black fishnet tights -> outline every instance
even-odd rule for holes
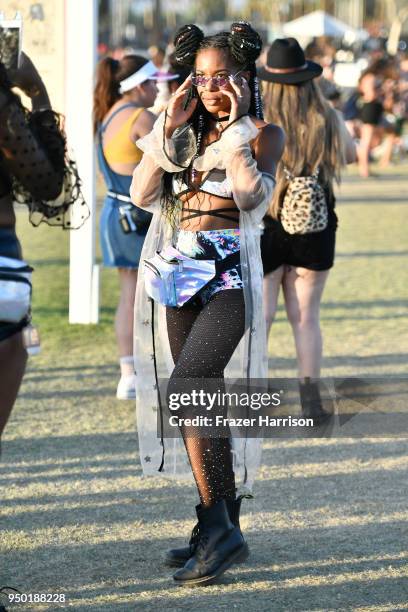
[[[171,350],[175,365],[169,384],[168,393],[183,392],[192,384],[197,389],[197,379],[206,379],[200,386],[207,392],[224,391],[224,370],[244,333],[245,323],[245,313],[243,291],[239,289],[218,291],[206,305],[187,305],[181,308],[167,308],[167,326]],[[181,426],[181,431],[202,504],[205,507],[211,506],[221,499],[235,499],[235,480],[232,466],[231,445],[229,437],[197,437],[194,427]],[[189,407],[178,410],[178,415],[188,418],[193,413]],[[218,414],[222,414],[222,409],[218,408]]]

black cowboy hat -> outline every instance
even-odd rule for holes
[[[315,62],[306,60],[304,53],[298,42],[295,38],[275,39],[268,52],[266,65],[258,69],[258,76],[262,80],[284,84],[296,84],[304,82],[320,76],[323,70],[321,66]]]

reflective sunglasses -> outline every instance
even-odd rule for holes
[[[193,75],[191,78],[192,84],[197,87],[205,87],[209,81],[212,81],[213,85],[220,88],[226,87],[230,82],[231,77],[233,79],[243,71],[239,71],[233,75],[224,75],[211,77],[207,77],[202,75]]]

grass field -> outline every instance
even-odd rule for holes
[[[138,460],[133,402],[118,402],[114,397],[118,375],[113,320],[118,293],[116,274],[111,269],[102,272],[100,324],[96,326],[70,326],[67,321],[69,235],[54,228],[30,228],[25,214],[18,212],[18,227],[26,258],[35,266],[34,319],[42,335],[42,354],[30,360],[23,386],[4,438],[1,474],[1,558],[0,585],[10,585],[25,593],[66,593],[66,604],[10,605],[10,609],[100,611],[156,610],[161,606],[171,610],[237,610],[270,611],[333,610],[382,611],[408,610],[408,526],[407,493],[408,441],[402,438],[326,439],[267,441],[254,500],[245,504],[242,523],[251,549],[250,561],[226,573],[221,584],[194,591],[173,586],[171,571],[160,562],[164,550],[185,541],[193,523],[194,488],[189,484],[142,478]],[[406,164],[392,168],[376,180],[361,181],[353,171],[344,179],[337,207],[339,226],[336,263],[325,291],[322,316],[325,349],[323,376],[407,375],[408,351],[408,176]],[[269,341],[271,375],[294,376],[296,367],[291,333],[281,306]]]

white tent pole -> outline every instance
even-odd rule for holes
[[[95,158],[92,125],[92,108],[93,88],[96,60],[97,24],[97,0],[65,0],[65,88],[67,128],[68,141],[75,157],[82,182],[82,192],[91,212],[91,216],[80,230],[72,230],[70,237],[70,276],[69,299],[69,322],[86,324],[98,322],[99,296],[98,268],[95,264],[95,213],[96,203],[95,180]]]

